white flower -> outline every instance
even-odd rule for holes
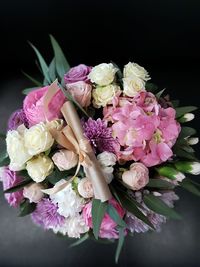
[[[31,127],[30,129],[26,129],[25,133],[24,134],[25,145],[28,150],[29,154],[34,155],[36,155],[42,152],[44,152],[48,150],[53,144],[54,140],[48,130],[44,123],[40,123]]]
[[[31,183],[31,184],[24,187],[23,192],[23,196],[28,199],[29,199],[30,203],[37,203],[43,198],[44,194],[41,190],[45,188],[44,187],[42,184],[36,183]]]
[[[123,91],[126,96],[133,97],[139,93],[139,92],[144,91],[145,91],[145,82],[141,79],[136,76],[132,76],[132,77],[123,78],[123,86],[124,90]]]
[[[112,181],[114,177],[113,172],[114,172],[114,168],[110,166],[108,167],[102,167],[102,169],[105,179],[108,185],[109,184],[112,182]]]
[[[103,63],[98,65],[94,67],[93,67],[88,77],[91,81],[91,82],[95,83],[100,86],[103,86],[108,85],[112,83],[115,77],[115,73],[116,73],[118,69],[114,67],[115,66],[111,63],[107,64],[108,63]]]
[[[18,132],[17,130],[12,130],[14,131],[8,131],[6,139],[7,148],[7,152],[9,156],[10,160],[10,164],[9,166],[11,170],[15,171],[19,171],[23,169],[25,169],[25,163],[32,157],[28,152],[24,144],[24,141],[23,134]]]
[[[189,145],[195,145],[199,143],[199,138],[197,137],[191,137],[186,139]]]
[[[117,159],[114,153],[105,151],[103,152],[99,154],[98,153],[97,159],[101,166],[106,167],[110,166],[114,166],[116,163]]]
[[[107,85],[109,86],[99,87],[95,87],[97,88],[92,91],[93,103],[93,105],[98,108],[101,107],[105,107],[106,105],[111,103],[113,98],[116,94],[116,93],[120,91],[120,90],[119,86],[115,85]]]
[[[123,73],[125,78],[136,77],[143,80],[144,81],[146,81],[150,79],[148,72],[142,67],[136,63],[133,63],[129,62],[128,64],[124,66],[124,68]]]
[[[42,182],[49,174],[53,171],[54,165],[51,159],[48,157],[44,155],[40,155],[37,157],[33,158],[27,162],[26,168],[29,175],[36,183]]]
[[[65,222],[62,226],[57,227],[53,229],[54,233],[58,233],[58,232],[64,235],[67,235],[72,238],[80,238],[80,235],[85,233],[89,231],[89,227],[86,224],[82,215],[78,214],[76,214],[76,216],[69,218],[66,219]]]
[[[185,113],[183,117],[184,121],[184,122],[188,122],[193,120],[195,117],[196,116],[192,113],[186,113],[186,115]]]
[[[200,163],[198,162],[192,162],[191,166],[191,170],[188,172],[194,175],[199,175],[200,173]]]
[[[84,198],[92,198],[94,195],[93,187],[90,179],[86,177],[86,178],[81,179],[79,183],[78,184],[78,191],[80,195]]]
[[[66,218],[75,216],[77,213],[81,212],[82,209],[84,205],[84,199],[79,196],[76,193],[73,189],[71,183],[69,183],[65,188],[54,194],[53,194],[50,196],[53,202],[54,203],[58,205],[58,213]],[[63,178],[62,181],[61,179],[58,183],[57,182],[55,186],[59,186],[66,182]]]

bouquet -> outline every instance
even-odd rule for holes
[[[187,174],[200,175],[200,164],[195,156],[193,146],[198,143],[198,138],[194,136],[196,132],[193,128],[184,125],[194,117],[195,106],[179,107],[179,101],[171,100],[164,90],[159,91],[156,85],[149,82],[150,76],[144,68],[135,63],[130,62],[124,66],[123,71],[114,63],[103,63],[93,67],[82,64],[71,68],[68,63],[57,41],[50,35],[54,55],[52,60],[48,66],[36,47],[31,44],[38,58],[38,65],[44,77],[42,83],[25,74],[34,83],[35,87],[23,90],[25,97],[22,107],[11,115],[8,122],[8,130],[6,135],[1,134],[1,139],[5,140],[5,151],[1,151],[0,163],[1,165],[0,178],[2,182],[6,199],[11,206],[19,208],[19,216],[31,215],[33,222],[47,230],[51,229],[55,233],[66,237],[79,239],[72,245],[78,245],[89,238],[104,241],[113,242],[117,240],[116,261],[117,261],[126,236],[149,231],[161,231],[161,225],[169,218],[176,219],[181,218],[174,208],[174,202],[179,199],[175,192],[176,187],[180,187],[200,196],[200,185],[190,178],[186,178]]]

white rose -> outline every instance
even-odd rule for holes
[[[14,131],[8,131],[6,139],[7,148],[7,152],[9,156],[10,160],[10,164],[9,166],[11,170],[15,171],[19,171],[23,169],[25,169],[25,163],[32,157],[28,152],[24,144],[23,134],[21,134],[16,130],[12,130]]]
[[[116,73],[118,69],[114,67],[115,66],[111,63],[107,64],[108,63],[103,63],[98,65],[94,67],[93,67],[88,77],[91,81],[91,82],[95,83],[100,86],[103,86],[108,85],[112,83],[115,77],[115,73]]]
[[[105,151],[97,155],[97,159],[101,166],[106,167],[110,166],[114,166],[116,163],[117,159],[114,153]]]
[[[134,77],[124,78],[123,79],[123,86],[124,90],[123,91],[126,96],[133,97],[136,95],[141,91],[145,91],[145,82],[141,79],[135,76]]]
[[[84,198],[92,198],[94,195],[93,187],[90,179],[86,177],[86,178],[81,179],[79,183],[78,184],[78,191],[80,195]]]
[[[55,228],[53,228],[54,233],[60,233],[63,235],[67,235],[72,238],[80,238],[80,235],[85,233],[89,231],[89,227],[86,224],[84,219],[82,215],[78,214],[76,214],[76,216],[69,218],[66,219],[64,224]]]
[[[120,87],[116,85],[109,85],[107,86],[101,87],[97,87],[92,91],[93,101],[93,105],[98,108],[101,107],[105,107],[106,105],[111,103],[113,98],[116,94],[116,93],[120,91]]]
[[[72,185],[70,182],[65,188],[56,193],[51,195],[51,199],[53,202],[54,203],[58,205],[58,213],[63,216],[67,218],[70,217],[74,217],[77,213],[81,212],[85,202],[83,198],[82,198],[73,190]],[[66,182],[63,178],[62,180],[55,184],[55,186],[59,186]]]
[[[53,120],[51,121],[46,123],[46,127],[48,131],[53,130],[51,129],[60,130],[63,128],[64,121],[61,119],[55,119],[57,120]]]
[[[36,155],[42,152],[44,152],[46,151],[53,145],[54,141],[54,140],[48,130],[44,123],[40,123],[40,124],[35,125],[25,131],[24,135],[25,145],[28,150],[29,154],[34,155]]]
[[[150,79],[148,72],[142,67],[139,65],[138,64],[129,62],[128,64],[124,66],[124,70],[123,73],[125,78],[134,77],[136,77],[142,79],[144,81],[146,81]]]
[[[54,165],[51,159],[48,157],[44,155],[39,155],[39,156],[32,159],[27,162],[26,168],[29,175],[36,183],[42,182],[49,174],[53,171]]]
[[[36,183],[31,183],[31,184],[24,187],[23,192],[23,196],[28,199],[29,199],[30,203],[37,203],[43,198],[44,194],[41,190],[45,188],[44,187],[42,184]]]

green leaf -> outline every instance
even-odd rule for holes
[[[119,199],[122,204],[123,207],[128,211],[134,215],[139,219],[149,226],[153,229],[154,229],[154,227],[153,225],[140,209],[139,210],[138,205],[142,207],[138,202],[132,199],[125,193],[123,193],[119,191],[117,191]]]
[[[22,72],[24,75],[25,76],[36,85],[36,86],[41,87],[43,84],[32,77],[28,74],[22,71]]]
[[[187,178],[183,180],[180,184],[181,187],[190,192],[200,197],[200,184],[199,184],[195,182],[190,179]]]
[[[73,97],[68,91],[64,88],[63,87],[60,83],[59,85],[63,93],[67,99],[76,105],[78,109],[82,111],[83,114],[89,118],[89,115],[87,113],[81,106]]]
[[[119,232],[119,238],[117,247],[115,257],[115,261],[117,265],[119,258],[125,239],[124,228],[122,227],[120,227]]]
[[[33,182],[32,180],[24,180],[18,184],[17,185],[10,188],[4,191],[4,193],[12,193],[20,190],[26,186],[27,185]]]
[[[117,225],[121,227],[125,227],[126,228],[127,226],[125,222],[123,220],[119,215],[117,211],[116,210],[112,205],[108,204],[107,208],[107,212],[111,218],[115,221]]]
[[[70,248],[77,246],[81,244],[86,241],[89,237],[89,234],[87,233],[84,235],[78,240],[72,244],[71,243]]]
[[[194,106],[187,106],[183,107],[180,107],[176,108],[176,118],[179,118],[183,116],[184,114],[197,110],[198,108]]]
[[[196,130],[194,128],[188,127],[182,127],[181,130],[179,137],[179,139],[181,139],[185,138],[189,136],[195,135],[196,134]]]
[[[1,139],[5,140],[6,138],[6,134],[0,133],[0,139]]]
[[[147,207],[153,211],[157,213],[173,219],[181,219],[180,215],[174,211],[175,210],[171,208],[167,205],[159,198],[151,194],[144,196],[144,202]]]
[[[57,76],[56,78],[56,63],[55,58],[53,58],[49,66],[49,76],[52,82],[56,80]]]
[[[4,158],[1,162],[0,160],[0,167],[8,166],[10,164],[10,160],[9,157]]]
[[[60,171],[60,170],[56,168],[50,175],[46,177],[46,181],[47,180],[52,184],[54,185],[62,179],[66,179],[65,180],[71,176],[73,176],[75,174],[76,168],[73,168],[69,170],[65,171]]]
[[[30,203],[28,199],[24,200],[20,205],[20,210],[19,217],[23,217],[27,215],[32,213],[36,208],[37,204],[35,203]]]
[[[176,145],[173,149],[174,153],[177,156],[184,159],[197,160],[193,152],[192,154],[190,151],[190,153],[184,150],[180,147],[176,147]]]
[[[27,95],[31,92],[39,88],[40,87],[30,87],[32,88],[27,88],[22,91],[22,94]]]
[[[171,102],[174,108],[177,108],[179,106],[180,102],[179,100],[172,100]]]
[[[93,199],[92,204],[92,216],[93,232],[96,239],[98,239],[100,227],[103,219],[106,212],[108,203],[106,202],[101,202],[101,200],[95,199]]]
[[[18,172],[18,174],[21,178],[22,176],[24,180],[32,180],[32,179],[29,175],[27,171],[28,170],[22,170]]]
[[[154,179],[149,179],[149,184],[148,182],[147,187],[153,188],[166,189],[173,189],[174,187],[175,186],[171,183],[162,179],[158,179],[156,178]]]
[[[54,52],[55,58],[56,70],[58,74],[61,79],[63,78],[65,73],[70,69],[70,66],[67,60],[66,59],[64,54],[61,48],[58,43],[52,35],[50,35],[51,42]]]
[[[38,50],[33,44],[29,42],[30,46],[32,47],[36,54],[38,58],[42,71],[43,74],[45,78],[49,83],[50,85],[51,81],[51,80],[49,76],[49,69],[44,59]]]
[[[156,95],[157,99],[159,99],[166,89],[164,88],[163,90],[159,91]]]
[[[147,91],[154,92],[158,90],[158,86],[150,82],[146,82],[146,83],[145,87]]]
[[[3,163],[7,158],[8,160],[8,154],[5,148],[1,150],[0,153],[0,163],[3,164]]]

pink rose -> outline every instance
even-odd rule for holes
[[[82,178],[78,184],[78,191],[80,195],[84,198],[92,198],[94,195],[93,187],[90,179],[86,177],[84,178]]]
[[[148,184],[149,180],[149,171],[147,167],[141,163],[133,163],[132,165],[131,163],[130,169],[129,171],[125,171],[122,176],[122,179],[125,184],[130,188],[133,190],[139,190],[146,186]]]
[[[117,229],[116,228],[117,224],[112,220],[110,216],[106,213],[102,221],[102,223],[100,229],[99,236],[102,238],[113,239],[117,239],[119,238],[119,234]],[[92,207],[92,202],[87,203],[83,209],[83,216],[87,226],[91,228],[92,228],[92,213],[91,215]],[[116,210],[120,216],[122,219],[125,213],[123,209],[120,205],[115,199],[111,199],[109,202]]]
[[[86,83],[83,81],[79,81],[77,82],[71,83],[66,85],[66,86],[68,90],[77,102],[83,107],[88,107],[90,105],[91,101],[91,96],[92,86],[90,84]]]
[[[87,82],[89,81],[88,76],[88,75],[90,72],[92,68],[83,64],[81,64],[77,66],[72,68],[65,74],[64,79],[66,84],[73,83],[79,81],[83,81]]]
[[[54,119],[58,119],[61,115],[60,109],[64,103],[65,99],[65,97],[61,90],[60,90],[54,95],[49,104],[49,108],[45,113],[44,106],[44,97],[48,90],[49,86],[47,86],[33,91],[29,93],[26,97],[24,101],[23,108],[26,116],[31,126],[47,120],[50,121]]]
[[[29,185],[25,186],[23,192],[23,196],[28,199],[29,199],[30,203],[37,203],[43,198],[44,194],[41,190],[45,188],[44,187],[42,184],[38,183],[32,183]]]
[[[78,164],[78,155],[73,152],[68,150],[63,149],[53,155],[52,159],[54,163],[58,168],[61,171],[68,170],[74,167]]]

